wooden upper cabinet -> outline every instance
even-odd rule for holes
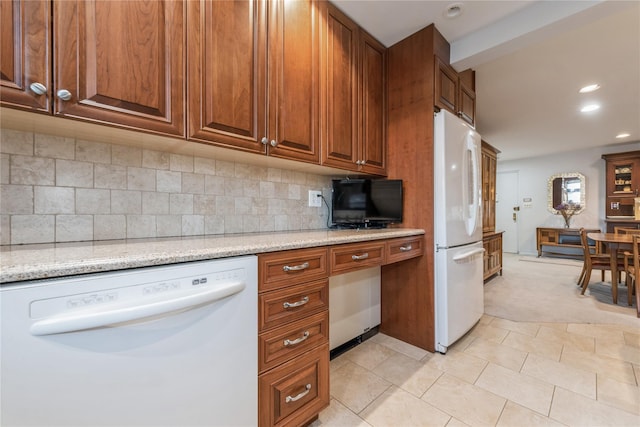
[[[266,3],[262,1],[243,0],[233,1],[212,1],[199,0],[187,2],[188,112],[189,119],[187,138],[195,140],[217,143],[246,150],[266,153],[266,145],[260,141],[266,137],[266,90],[267,86],[266,53]]]
[[[321,24],[325,19],[327,4],[324,0],[314,0],[294,1],[279,0],[268,2],[268,78],[269,82],[268,99],[268,127],[269,155],[315,163],[320,163],[320,34]]]
[[[326,27],[327,36],[324,44],[323,53],[325,57],[323,75],[323,90],[325,102],[323,110],[323,164],[359,172],[386,175],[386,48],[362,29],[333,5],[329,5]]]
[[[50,36],[51,28],[50,24],[51,6],[51,1],[15,1],[1,0],[0,5],[0,40],[1,44],[0,59],[0,105],[49,113],[51,106],[51,76],[50,69],[51,59]]]
[[[483,214],[483,233],[495,232],[496,202],[496,185],[497,163],[497,157],[499,150],[482,140],[481,156],[482,160],[482,192]]]
[[[184,48],[185,44],[184,5],[183,1],[144,1],[71,0],[53,2],[53,20],[54,74],[56,95],[54,114],[158,133],[181,136],[185,135],[184,124],[185,104]]]
[[[475,72],[470,69],[458,73],[448,64],[436,56],[434,73],[435,77],[434,92],[434,106],[440,109],[445,109],[455,114],[471,125],[475,127],[475,107],[476,103],[475,86]]]

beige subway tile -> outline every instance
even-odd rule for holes
[[[281,182],[282,180],[282,169],[276,168],[268,168],[267,171],[267,181],[274,182]]]
[[[53,159],[21,156],[19,155],[12,155],[10,161],[10,184],[40,185],[55,185],[55,162]]]
[[[203,235],[205,230],[204,225],[204,216],[200,215],[182,215],[182,225],[181,229],[182,229],[181,235],[186,236],[199,235]]]
[[[0,245],[11,245],[11,219],[10,215],[0,215]]]
[[[275,198],[275,183],[271,182],[260,182],[259,186],[260,188],[260,197],[266,199]]]
[[[268,175],[268,170],[266,167],[254,165],[239,163],[235,163],[235,172],[234,176],[239,179],[267,180]]]
[[[214,235],[219,234],[225,234],[225,227],[224,216],[220,215],[205,215],[205,234],[210,234]]]
[[[235,213],[239,215],[246,215],[251,213],[252,207],[252,199],[248,197],[236,197],[234,200]]]
[[[423,362],[394,351],[391,355],[377,365],[372,371],[375,374],[417,397],[421,397],[428,388],[432,386],[435,382],[444,372],[437,369]]]
[[[260,217],[256,215],[242,215],[242,233],[257,233],[260,229]]]
[[[125,215],[94,215],[94,240],[101,240],[126,239],[126,219]]]
[[[140,191],[111,190],[111,213],[116,214],[140,214],[142,210],[142,196]]]
[[[572,391],[594,399],[596,398],[596,374],[582,369],[577,368],[570,364],[562,362],[558,362],[532,354],[529,354],[521,371],[523,373],[555,385]]]
[[[129,190],[156,191],[156,171],[152,169],[141,168],[135,167],[127,167],[127,189]]]
[[[15,154],[28,156],[32,156],[34,153],[34,134],[31,132],[26,132],[12,129],[0,128],[0,152],[10,154]]]
[[[147,214],[164,215],[169,214],[169,193],[147,192],[142,192],[142,214]]]
[[[94,239],[93,232],[93,215],[56,215],[56,220],[55,241],[58,242],[85,241],[90,241]]]
[[[633,332],[626,332],[628,331],[623,332],[624,340],[626,345],[633,347],[640,348],[640,328],[635,333]]]
[[[57,187],[52,187],[34,186],[34,214],[71,214],[75,213],[75,188]]]
[[[193,210],[194,214],[201,215],[212,215],[216,213],[216,196],[212,195],[196,194],[193,199]]]
[[[39,157],[46,157],[60,159],[75,160],[75,148],[76,144],[75,139],[66,137],[41,134],[34,134],[34,154]]]
[[[54,242],[55,234],[55,215],[11,215],[11,244],[47,243]]]
[[[193,194],[186,194],[174,193],[169,195],[169,204],[170,214],[178,214],[189,215],[193,214],[194,209]]]
[[[82,140],[76,140],[76,148],[75,159],[79,161],[86,161],[96,163],[111,164],[111,151],[112,145],[98,142]]]
[[[256,215],[266,215],[268,211],[268,200],[266,199],[258,198],[254,198],[253,197],[252,202],[251,214]]]
[[[182,215],[157,215],[156,217],[157,237],[167,237],[182,236]]]
[[[300,185],[294,184],[289,184],[288,189],[288,199],[293,200],[301,200],[302,198],[302,193]],[[305,198],[305,201],[307,201],[307,198]],[[306,193],[305,196],[307,195]]]
[[[512,427],[516,426],[547,427],[562,427],[565,425],[533,411],[508,400],[497,424],[496,427]],[[447,427],[451,427],[448,424]]]
[[[142,167],[142,149],[137,147],[124,146],[116,145],[112,145],[112,164],[135,167]]]
[[[127,238],[149,238],[156,237],[156,217],[153,215],[126,215],[127,231]]]
[[[248,197],[260,197],[260,183],[259,181],[251,180],[244,180],[242,186],[243,184],[243,196]]]
[[[598,375],[597,398],[598,401],[605,403],[636,415],[640,416],[640,387],[624,382],[617,381],[602,375]]]
[[[34,195],[33,186],[27,185],[8,185],[2,184],[0,187],[0,214],[24,214],[28,215],[34,213]]]
[[[213,195],[225,195],[225,179],[224,177],[209,175],[205,175],[205,193]]]
[[[444,355],[436,353],[426,362],[431,366],[445,372],[469,383],[474,383],[487,365],[487,361],[471,355],[458,351],[450,350]]]
[[[617,344],[609,342],[604,342],[601,340],[596,340],[596,354],[613,358],[614,359],[625,361],[636,364],[640,364],[640,348],[623,343]]]
[[[173,193],[177,193],[181,192],[182,188],[182,175],[180,172],[157,170],[156,173],[156,191],[161,192]]]
[[[201,174],[188,173],[184,172],[186,173],[182,173],[182,186],[181,191],[182,193],[203,194],[205,193],[205,175]]]
[[[490,324],[489,325],[477,324],[469,333],[469,335],[476,338],[480,338],[484,340],[489,341],[496,343],[501,343],[505,339],[509,332],[509,331],[501,328],[495,327]]]
[[[622,328],[616,325],[586,324],[568,324],[567,328],[567,332],[586,336],[590,337],[617,341],[621,343],[624,341],[623,331]]]
[[[320,412],[318,420],[308,427],[329,426],[338,426],[361,427],[372,427],[368,423],[363,420],[336,399],[331,398],[329,407]]]
[[[501,366],[517,372],[520,370],[526,358],[528,353],[525,351],[518,350],[508,346],[499,344],[481,339],[475,339],[464,351],[465,353],[494,363]]]
[[[223,196],[216,196],[216,214],[225,216],[230,215],[235,215],[235,200],[233,197]]]
[[[93,163],[85,162],[81,162],[70,160],[59,159],[55,161],[56,173],[56,186],[92,188],[94,187],[94,167]]]
[[[275,221],[273,217],[269,215],[264,215],[264,214],[259,216],[260,226],[259,224],[260,230],[258,231],[263,232],[273,232],[275,229]]]
[[[272,215],[274,214],[268,213],[273,216],[274,220],[274,231],[286,231],[289,229],[288,222],[288,215],[278,214]]]
[[[637,415],[626,412],[609,405],[586,397],[580,394],[572,392],[560,387],[556,387],[549,417],[569,426],[594,427],[602,427],[609,426],[613,427],[628,426],[636,426],[640,424],[640,419]]]
[[[285,183],[274,183],[274,198],[283,199],[287,199],[289,194],[289,184]]]
[[[10,184],[10,154],[0,154],[0,184]]]
[[[348,362],[338,369],[330,372],[331,395],[337,399],[355,413],[359,413],[392,385],[391,383],[379,377],[368,370],[352,362]]]
[[[241,216],[235,215],[224,215],[225,234],[232,233],[243,233],[243,221]]]
[[[501,344],[521,351],[535,354],[540,356],[549,358],[553,360],[559,361],[563,348],[563,344],[560,342],[548,340],[523,334],[517,332],[511,331]]]
[[[94,188],[101,188],[123,190],[127,189],[127,171],[126,166],[105,164],[94,164]]]
[[[150,150],[142,150],[142,160],[141,165],[142,167],[160,170],[169,170],[170,162],[170,154],[165,152],[156,151]]]
[[[389,348],[399,353],[403,354],[416,360],[424,360],[426,355],[432,355],[425,350],[407,343],[405,342],[382,333],[378,333],[370,339],[372,341]]]
[[[518,333],[535,337],[540,327],[540,325],[536,323],[526,322],[517,322],[505,319],[497,318],[493,318],[490,323],[490,325],[498,328],[505,329],[511,331],[518,332]]]
[[[224,177],[235,177],[235,163],[227,161],[220,160],[216,160],[216,175]]]
[[[196,157],[194,159],[194,172],[200,174],[215,175],[216,171],[216,163],[215,159]]]
[[[224,189],[225,187],[225,195],[228,196],[238,197],[242,196],[244,191],[243,186],[243,180],[239,179],[231,178],[225,178]]]
[[[75,191],[76,214],[101,214],[108,215],[111,211],[111,195],[110,190],[104,189],[84,189],[80,188]]]
[[[170,170],[180,172],[194,172],[194,157],[192,156],[177,154],[170,154]]]
[[[561,358],[562,362],[586,371],[595,373],[604,377],[610,378],[630,384],[636,384],[633,368],[631,363],[598,354],[591,352],[587,352],[579,350],[573,347],[568,347],[563,350]]]
[[[288,213],[287,207],[284,202],[284,200],[273,198],[268,198],[267,201],[267,213],[270,215],[283,215]]]
[[[301,217],[297,215],[287,215],[288,219],[288,226],[287,230],[290,231],[296,231],[301,230]]]
[[[595,351],[595,339],[584,335],[572,333],[542,325],[538,332],[537,337],[539,338],[557,342],[564,344],[566,346],[571,346],[584,351]]]

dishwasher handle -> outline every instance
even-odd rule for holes
[[[119,323],[147,318],[214,302],[228,297],[243,291],[247,285],[243,282],[232,282],[204,290],[198,289],[195,293],[192,289],[182,292],[171,292],[162,296],[152,297],[153,299],[141,301],[139,299],[112,304],[101,308],[94,307],[90,309],[56,315],[34,322],[30,329],[32,335],[38,336],[72,332],[107,326]]]

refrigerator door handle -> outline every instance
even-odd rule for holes
[[[464,252],[453,257],[454,261],[458,262],[469,259],[478,254],[482,254],[486,251],[485,250],[484,248],[478,248],[465,252]]]
[[[480,208],[480,198],[477,190],[481,187],[478,179],[479,175],[478,152],[478,147],[471,133],[468,133],[466,139],[466,148],[467,152],[471,157],[471,170],[466,172],[472,175],[466,179],[467,183],[471,184],[471,188],[467,189],[466,195],[468,199],[467,201],[468,217],[465,222],[466,223],[467,233],[470,237],[474,233],[478,225],[478,215]]]

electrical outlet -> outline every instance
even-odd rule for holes
[[[320,207],[322,206],[321,195],[321,191],[312,190],[308,190],[308,206],[311,207]]]

